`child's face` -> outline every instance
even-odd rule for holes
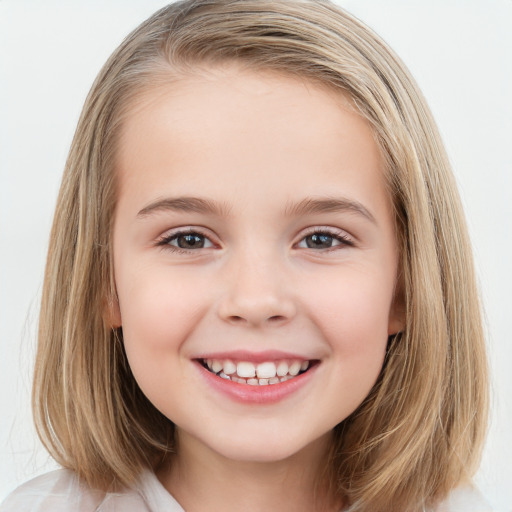
[[[122,325],[126,351],[133,374],[150,401],[177,425],[182,437],[205,450],[238,460],[277,461],[297,453],[316,440],[325,439],[334,426],[355,410],[369,393],[382,367],[388,336],[400,329],[401,319],[393,307],[398,257],[390,202],[385,186],[382,162],[368,123],[356,114],[345,97],[309,83],[274,74],[258,74],[227,67],[183,79],[166,90],[149,93],[134,108],[123,129],[118,161],[119,192],[114,231],[114,263],[119,309],[111,312],[112,323]],[[216,372],[221,368],[231,379],[220,378],[205,367],[208,359]],[[310,369],[292,378],[299,366]],[[275,384],[284,371],[290,379]],[[255,370],[262,380],[249,380]]]

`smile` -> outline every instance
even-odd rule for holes
[[[200,362],[208,371],[223,379],[245,385],[258,386],[274,385],[291,380],[304,373],[310,368],[314,361],[304,360],[291,360],[265,361],[257,364],[247,361],[234,361],[230,359],[223,360],[217,359],[204,359]]]
[[[305,357],[276,351],[269,351],[257,353],[248,353],[244,351],[204,355],[193,359],[201,377],[212,391],[240,403],[259,405],[276,403],[295,395],[312,381],[321,366],[321,359],[309,359]]]

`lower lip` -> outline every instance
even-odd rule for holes
[[[244,403],[263,404],[269,404],[278,402],[293,394],[306,385],[319,365],[319,364],[314,365],[306,372],[284,382],[274,384],[262,385],[253,385],[236,383],[230,380],[219,377],[206,369],[201,363],[196,361],[196,365],[200,371],[201,376],[207,381],[208,386],[233,400]]]

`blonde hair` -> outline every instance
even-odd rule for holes
[[[301,0],[186,0],[163,8],[136,29],[110,57],[92,87],[81,115],[67,162],[54,219],[44,285],[33,396],[34,416],[41,440],[59,463],[76,471],[89,485],[106,488],[117,483],[130,485],[145,466],[155,467],[173,448],[174,425],[151,404],[138,388],[125,358],[121,330],[112,329],[103,318],[109,301],[115,300],[112,261],[111,233],[116,204],[115,156],[119,129],[132,101],[143,91],[167,82],[188,68],[234,60],[255,69],[271,70],[311,80],[349,94],[362,115],[371,123],[386,163],[388,186],[394,206],[401,258],[401,292],[405,314],[405,329],[391,340],[380,378],[363,404],[335,428],[329,462],[330,490],[354,511],[418,511],[444,497],[453,488],[469,480],[477,467],[487,422],[487,370],[481,316],[470,247],[464,217],[445,151],[428,108],[411,75],[386,44],[363,24],[327,1]]]

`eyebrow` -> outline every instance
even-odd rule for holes
[[[155,213],[165,211],[187,212],[191,212],[203,214],[212,214],[218,216],[228,216],[229,212],[229,208],[225,205],[210,200],[197,197],[179,197],[175,198],[166,198],[155,201],[146,206],[138,212],[137,217],[143,218]]]
[[[375,224],[377,224],[375,217],[364,205],[357,201],[344,198],[339,198],[330,197],[326,198],[307,198],[295,204],[290,204],[285,208],[285,213],[290,216],[297,216],[320,213],[328,213],[347,212],[354,213],[363,217]]]
[[[349,212],[357,214],[376,224],[376,219],[368,209],[358,201],[350,200],[346,198],[306,198],[297,203],[287,205],[284,211],[286,216],[301,216],[310,214],[340,212]],[[174,198],[166,198],[157,200],[146,206],[138,212],[137,217],[142,218],[149,216],[155,213],[168,211],[183,212],[190,212],[204,214],[212,214],[221,217],[229,215],[230,208],[227,205],[203,198],[195,197],[178,197]]]

